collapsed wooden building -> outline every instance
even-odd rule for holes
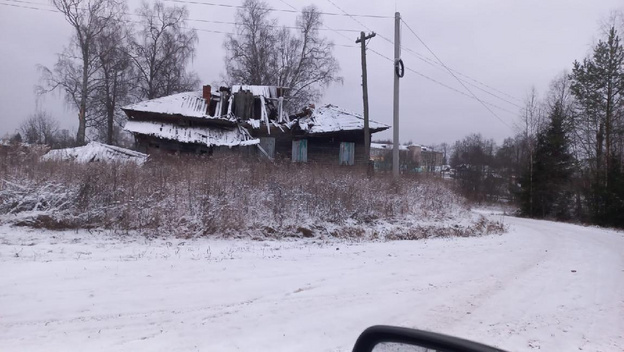
[[[213,91],[211,86],[207,85],[200,91],[181,93],[142,102],[124,107],[128,120],[124,128],[135,136],[137,150],[150,154],[161,152],[213,153],[239,151],[254,153],[270,158],[287,158],[295,162],[311,162],[350,165],[367,163],[369,158],[364,151],[364,122],[361,116],[330,105],[318,107],[310,106],[298,113],[289,115],[284,108],[284,89],[272,86],[244,86],[220,87],[218,91]],[[387,125],[370,120],[369,127],[371,134],[388,129]]]

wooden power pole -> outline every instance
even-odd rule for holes
[[[399,79],[404,75],[404,68],[400,56],[400,25],[401,17],[399,12],[395,12],[395,19],[394,61],[394,91],[393,114],[393,175],[395,178],[399,177],[400,170],[399,165],[400,160],[399,155]]]
[[[363,101],[364,123],[365,156],[367,165],[370,159],[370,142],[369,119],[369,114],[367,80],[366,52],[366,40],[371,39],[377,35],[373,32],[367,36],[362,30],[360,37],[355,42],[361,44],[361,53],[362,75]]]

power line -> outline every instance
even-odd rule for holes
[[[400,50],[404,50],[410,54],[418,59],[427,63],[435,67],[440,67],[446,70],[451,70],[459,75],[471,80],[486,87],[491,90],[507,96],[512,99],[519,101],[520,100],[510,95],[505,93],[462,73],[456,70],[446,67],[442,66],[438,63],[424,56],[413,50],[408,47],[402,45]],[[468,84],[490,95],[519,108],[522,107],[518,105],[489,91],[474,84],[462,80],[463,82]],[[394,45],[393,42],[382,34],[377,33],[382,39],[390,44]]]
[[[444,63],[429,47],[415,32],[404,20],[400,20],[405,24],[408,29],[421,43],[438,61],[471,95],[478,101],[495,117],[510,128],[513,128],[502,119],[488,106],[468,88],[466,84],[455,75],[455,73],[447,67]]]
[[[435,54],[426,45],[407,24],[405,21],[401,20],[423,44],[436,58],[444,68],[446,68],[465,89],[470,92],[471,96],[436,80],[412,69],[408,68],[408,70],[445,87],[461,94],[477,100],[480,103],[494,116],[502,123],[508,127],[513,128],[486,105],[491,105],[499,109],[515,114],[515,113],[488,102],[487,104],[475,95]],[[352,16],[338,5],[332,0],[326,0],[341,11],[350,18],[370,31],[373,30]],[[379,53],[371,49],[369,49],[373,52],[394,63],[394,61],[386,56]],[[382,35],[377,35],[389,43],[394,44],[391,40]]]
[[[41,5],[52,6],[54,5],[44,3],[34,2],[22,0],[3,0],[6,1],[20,3],[30,4]]]
[[[491,90],[495,91],[517,101],[521,101],[514,97],[477,80],[459,72],[451,69],[444,65],[442,66],[447,70],[452,71],[462,76],[486,87]],[[369,31],[373,32],[374,30],[367,26],[363,23],[355,18],[342,8],[336,4],[333,0],[326,0],[331,4],[338,9],[343,12],[343,14],[349,17],[357,23],[362,26]],[[486,93],[519,108],[522,108],[519,105],[497,95],[490,92],[471,83],[465,82]],[[419,59],[429,63],[438,64],[419,54],[415,51],[401,45],[401,49],[404,49],[415,56]],[[387,37],[380,33],[376,32],[378,36],[389,44],[394,45],[394,42]],[[403,20],[401,21],[407,25],[407,23]],[[411,30],[411,28],[407,27]]]
[[[356,16],[349,13],[339,6],[332,0],[326,0],[343,13],[343,15],[347,16],[366,29],[371,32],[374,32],[381,38],[385,41],[394,46],[394,42],[388,38],[381,34],[373,30],[357,19]],[[393,18],[395,17],[391,17],[389,18]]]
[[[475,79],[449,67],[449,69],[458,75],[466,78],[471,81],[476,83],[469,82],[466,80],[462,80],[463,82],[468,84],[482,91],[487,94],[492,96],[511,105],[513,105],[519,108],[523,108],[516,103],[509,100],[511,99],[521,103],[521,100]],[[422,55],[415,51],[411,49],[406,47],[401,47],[416,58],[434,67],[439,68],[446,71],[445,68],[438,63],[425,56]],[[509,98],[509,99],[500,96],[491,92],[492,91],[496,92]],[[479,86],[479,85],[488,88],[486,89]]]
[[[198,28],[192,27],[185,27],[188,29],[192,29],[201,32],[209,33],[224,34],[235,34],[232,32],[226,32],[215,30],[211,30]]]
[[[42,8],[34,7],[26,5],[21,5],[9,3],[0,3],[0,5],[4,6],[8,6],[18,8],[22,8],[27,9],[44,11],[53,12],[59,12],[55,10]],[[11,1],[19,3],[25,3],[30,4],[30,2],[13,0],[4,0],[7,1]]]
[[[228,21],[210,20],[195,18],[189,18],[188,21],[207,23],[223,24],[228,25],[236,25],[239,23]],[[300,28],[292,26],[270,25],[266,25],[269,27],[281,28],[296,29],[300,29]],[[334,31],[353,32],[357,32],[359,33],[361,31],[354,29],[331,29]],[[328,30],[324,28],[323,28],[320,30]]]
[[[510,95],[451,68],[442,66],[441,69],[449,70],[478,84],[488,89],[485,89],[473,83],[462,80],[462,81],[483,92],[516,107],[521,108],[521,106],[497,95],[491,92],[492,91],[502,94],[516,101],[521,101]],[[440,64],[430,59],[407,47],[402,46],[403,49],[418,59],[435,67],[440,66]],[[344,14],[341,15],[350,17],[357,23],[370,31],[374,30],[355,18],[357,15],[351,15],[331,0],[327,0]],[[204,23],[210,23],[230,25],[236,25],[235,22],[189,18],[188,21]],[[332,31],[350,41],[352,39],[339,32],[359,32],[359,30],[351,29],[334,29],[324,25],[325,28],[320,29]],[[0,5],[10,6],[35,10],[40,10],[52,12],[60,12],[54,9],[48,9],[23,5],[8,4],[0,3]],[[200,32],[220,34],[234,34],[233,32],[229,32],[211,29],[207,29],[192,27],[185,27],[196,30]],[[2,0],[25,4],[52,6],[47,4],[22,0]],[[243,7],[239,5],[217,4],[202,2],[200,4],[226,7],[233,8],[240,8]],[[393,41],[381,34],[377,33],[378,36],[388,43],[393,45]],[[278,0],[282,3],[292,8],[292,12],[299,12],[297,8],[282,0]],[[349,47],[354,47],[356,46],[341,45],[335,44],[336,46]],[[136,14],[130,13],[126,13],[126,15],[137,16]],[[171,1],[176,2],[184,2],[181,0]],[[285,28],[296,29],[295,27],[287,27]],[[192,1],[185,1],[190,3]],[[200,3],[195,1],[194,3]]]
[[[410,68],[406,68],[407,70],[435,83],[468,97],[477,100],[485,106],[486,104],[507,112],[514,114],[515,113],[494,104],[488,102],[484,102],[476,96],[471,96],[454,88],[436,80],[430,77]],[[49,9],[5,3],[0,2],[1,5],[36,10],[40,10],[59,13],[61,12],[57,10]],[[208,33],[227,34],[234,34],[231,32],[227,32],[190,27],[186,27],[186,28]],[[325,29],[332,31],[350,41],[352,39],[337,30],[324,25]],[[41,5],[46,5],[41,3],[30,2],[22,0],[1,0],[4,1],[11,1],[21,3]],[[373,53],[390,61],[393,62],[393,60],[382,54],[372,49],[370,49]],[[212,21],[195,19],[196,21],[203,22],[209,22],[231,24],[223,21]],[[334,44],[337,46],[354,48],[357,46],[350,45]],[[486,108],[496,116],[500,120],[509,127],[505,122],[486,106]],[[294,12],[297,9],[282,0],[279,0],[293,9]],[[387,41],[389,41],[386,37],[380,36]],[[129,15],[136,16],[136,14],[126,14]],[[233,5],[223,5],[226,6],[235,6]],[[462,83],[456,76],[455,78]],[[356,22],[360,23],[362,22],[356,20]],[[136,21],[130,21],[133,22],[140,23]],[[353,16],[346,14],[350,17]],[[327,0],[329,1],[333,3],[331,0]]]
[[[465,80],[461,80],[465,83],[489,95],[509,104],[521,109],[523,107],[510,100],[493,93],[489,90],[481,87],[474,83],[469,82]],[[443,67],[427,58],[422,56],[415,52],[413,52],[408,48],[403,48],[415,55],[413,56],[422,61],[432,66],[433,67],[441,69],[446,71]],[[484,84],[480,82],[480,84],[490,88],[492,90],[506,95],[506,94]],[[451,69],[454,72],[459,75],[466,77],[466,76],[455,70]],[[517,100],[515,97],[509,97],[512,99]]]
[[[51,12],[58,13],[62,13],[61,11],[54,9],[50,9],[32,6],[20,5],[13,4],[0,2],[0,6],[8,6],[32,10],[38,10]],[[201,32],[207,33],[224,34],[234,34],[233,32],[229,32],[192,27],[186,26],[182,28],[195,30]],[[19,0],[1,0],[4,1],[10,1],[30,4],[43,5],[47,4],[31,2]],[[137,24],[141,24],[142,22],[134,20],[129,20],[128,22]],[[137,16],[139,15],[128,13],[124,13],[126,15],[133,16]]]
[[[347,36],[343,33],[342,33],[338,30],[332,28],[323,23],[322,26],[323,24],[324,29],[332,31],[337,34],[341,36],[351,42],[352,39]],[[278,0],[295,11],[299,11],[294,6],[284,0]],[[356,47],[358,46],[348,45],[344,45],[334,44],[335,46],[348,47]]]
[[[188,4],[219,7],[238,9],[242,9],[245,7],[241,5],[222,4],[218,3],[206,2],[195,1],[189,0],[164,0],[170,2]],[[393,18],[390,16],[377,15],[367,14],[360,14],[356,15],[348,15],[350,16],[368,18],[373,18],[382,19]],[[283,12],[288,13],[300,13],[299,11],[295,10],[282,9],[270,8],[261,8],[269,11]],[[320,14],[330,16],[346,16],[343,14],[327,12],[320,12]]]
[[[348,16],[359,24],[363,26],[368,29],[364,24],[355,18],[356,16],[357,15],[352,15],[348,13],[345,11],[331,0],[326,0],[329,2],[334,6],[339,9],[342,13],[343,14],[338,14],[336,15]],[[387,18],[393,18],[391,17],[384,17]],[[362,17],[364,16],[360,16],[358,17]]]
[[[407,67],[405,69],[424,78],[437,84],[448,89],[474,100],[475,98],[468,94],[450,86],[415,70]],[[492,103],[488,102],[483,103],[503,111],[507,112],[511,114],[517,114],[511,111]],[[369,48],[368,50],[385,59],[391,62],[394,62],[394,60],[385,55],[382,54],[375,50]],[[502,120],[500,121],[510,127],[505,121]]]
[[[210,20],[198,18],[188,18],[187,20],[192,22],[209,23],[229,25],[237,25],[237,23],[235,22],[228,21]],[[26,4],[50,6],[53,7],[53,5],[43,3],[26,1],[22,0],[1,0],[3,1],[7,1]],[[37,8],[23,5],[19,6],[10,4],[5,4],[8,6],[22,7],[23,8],[38,10],[43,10],[53,12],[60,12],[59,10],[53,9]],[[361,31],[354,29],[333,29],[323,28],[320,30],[327,30],[347,32],[355,32],[359,33]],[[199,31],[216,33],[235,34],[232,32],[223,32],[223,31],[194,28]],[[268,25],[271,27],[275,27],[293,29],[300,29],[292,26]],[[134,16],[138,16],[137,14],[131,13],[124,13],[125,15]]]

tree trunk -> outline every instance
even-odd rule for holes
[[[116,78],[117,74],[115,72],[114,75],[113,81],[109,82],[111,78],[107,71],[105,72],[106,92],[106,117],[107,125],[106,144],[113,145],[113,127],[115,107],[116,82]],[[112,83],[112,90],[110,85]]]
[[[77,133],[76,141],[76,145],[81,146],[85,144],[86,128],[86,111],[88,88],[88,52],[85,54],[83,49],[83,72],[80,103],[79,120],[79,125]]]

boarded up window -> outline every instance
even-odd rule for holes
[[[340,145],[339,160],[339,164],[342,165],[354,165],[355,147],[355,143],[351,142],[341,142]]]
[[[271,159],[274,159],[275,155],[275,138],[271,137],[261,137],[259,146],[261,150],[261,153]]]
[[[292,142],[292,162],[307,162],[307,142],[306,138],[301,140],[296,140]]]

